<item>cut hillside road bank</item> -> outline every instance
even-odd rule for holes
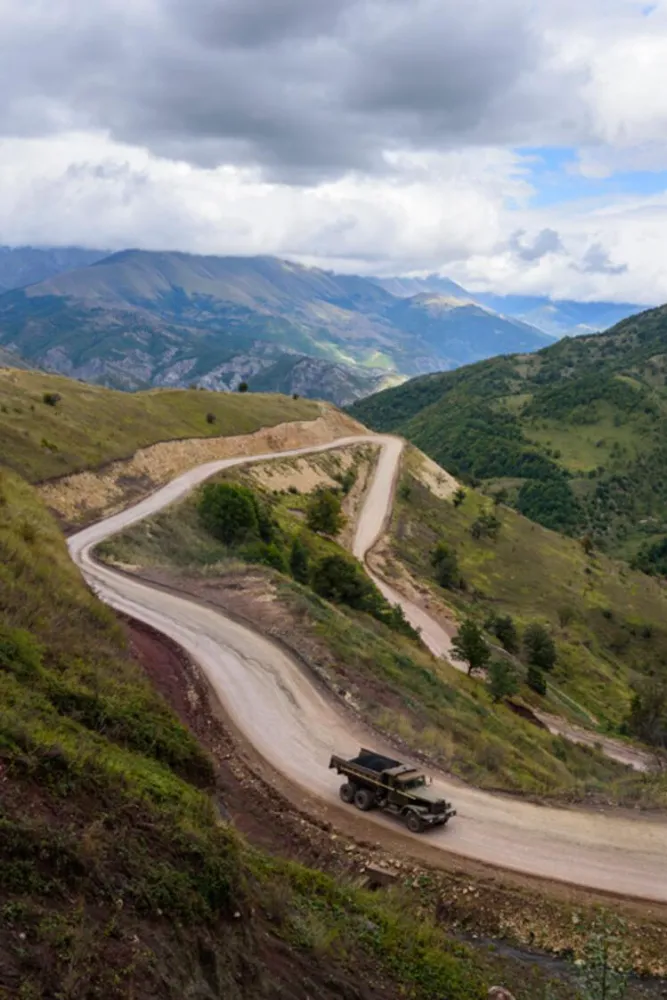
[[[378,744],[377,736],[333,706],[299,665],[274,643],[211,608],[162,589],[152,587],[95,562],[91,553],[97,543],[174,501],[213,474],[234,465],[277,457],[276,453],[215,461],[188,471],[134,507],[117,514],[69,538],[70,552],[93,588],[109,605],[151,626],[177,642],[201,667],[230,719],[261,756],[296,785],[340,808],[337,777],[327,768],[332,752],[353,757],[361,746],[371,746],[391,756],[392,749]],[[439,776],[433,787],[458,810],[450,827],[426,835],[432,847],[515,871],[644,899],[667,902],[667,826],[662,820],[619,813],[547,808],[471,788]],[[370,442],[382,448],[374,480],[367,494],[357,528],[354,551],[362,559],[381,531],[392,504],[393,486],[403,445],[399,439],[386,436],[358,436],[339,439],[332,443],[278,453],[286,457]],[[400,829],[395,820],[374,813],[368,817],[369,834],[381,838],[383,829],[391,828],[394,837]],[[408,845],[410,834],[400,830]]]

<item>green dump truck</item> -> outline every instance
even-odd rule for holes
[[[340,788],[340,797],[346,804],[353,804],[362,811],[380,808],[402,818],[409,830],[414,833],[419,833],[436,826],[444,826],[456,812],[449,803],[432,792],[429,786],[430,782],[422,772],[413,767],[363,747],[357,757],[348,760],[333,754],[329,766],[347,778]]]

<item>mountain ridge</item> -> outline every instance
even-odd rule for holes
[[[322,396],[341,405],[411,374],[447,368],[506,350],[534,350],[549,340],[533,327],[494,315],[474,305],[449,302],[446,308],[435,308],[431,300],[398,298],[371,280],[353,275],[340,275],[267,256],[247,257],[200,256],[178,252],[124,250],[81,268],[51,276],[46,281],[0,295],[0,344],[33,362],[68,375],[130,389],[154,385],[185,385],[205,379],[209,388],[228,389],[261,376],[262,386],[270,388],[273,374],[284,390]],[[295,372],[293,385],[284,376],[291,366]],[[308,365],[303,358],[319,360],[319,366]]]

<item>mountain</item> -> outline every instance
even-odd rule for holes
[[[540,348],[548,339],[529,326],[451,297],[418,294],[409,298],[397,297],[370,279],[332,273],[268,257],[211,257],[129,250],[0,296],[0,343],[43,367],[88,380],[130,389],[154,385],[182,386],[195,382],[222,389],[233,388],[241,379],[270,388],[321,395],[341,404],[408,375],[449,368],[496,353]],[[320,365],[306,364],[305,358],[315,359]]]
[[[565,339],[536,353],[496,358],[453,371],[424,376],[356,403],[350,410],[354,416],[375,429],[402,433],[454,474],[480,484],[546,527],[589,538],[585,544],[604,547],[613,553],[638,560],[643,569],[666,564],[659,545],[667,552],[667,427],[667,305],[632,317],[602,334]]]
[[[0,292],[40,282],[65,271],[86,266],[106,256],[108,251],[90,250],[78,247],[52,248],[16,247],[0,246]]]
[[[447,278],[435,274],[423,278],[407,277],[377,278],[372,279],[381,287],[399,297],[407,297],[423,294],[435,294],[453,297],[461,303],[476,304],[507,318],[513,318],[554,337],[585,334],[603,331],[642,310],[642,306],[636,304],[601,302],[580,302],[569,300],[553,300],[547,297],[511,295],[499,295],[491,293],[471,292]]]
[[[28,368],[31,366],[28,365],[20,358],[15,354],[0,347],[0,368]]]

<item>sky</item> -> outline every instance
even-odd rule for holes
[[[667,0],[277,0],[0,0],[0,243],[181,250],[217,254],[274,254],[332,270],[377,275],[441,273],[477,291],[652,304],[667,301]]]

